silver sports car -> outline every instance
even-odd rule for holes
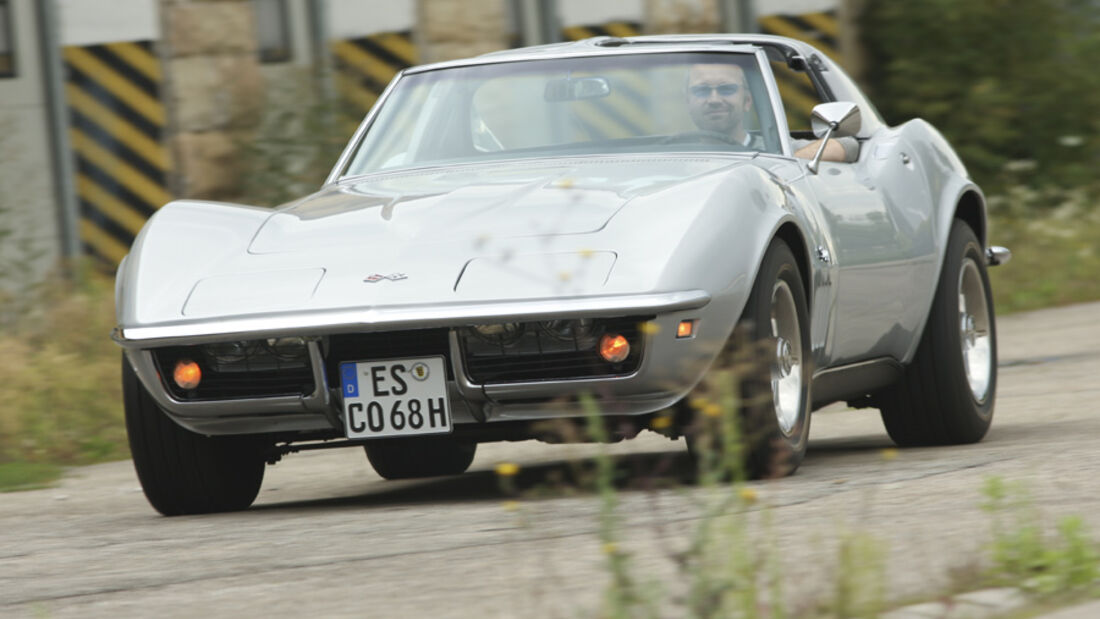
[[[692,427],[691,392],[739,346],[767,351],[766,375],[745,381],[744,411],[745,465],[757,477],[793,472],[806,450],[811,411],[836,401],[879,408],[890,436],[900,445],[967,443],[980,440],[991,423],[996,383],[996,337],[987,267],[1008,260],[1008,250],[988,245],[985,198],[943,136],[921,119],[890,128],[840,67],[808,44],[775,36],[700,35],[588,39],[411,68],[394,79],[349,143],[318,192],[276,209],[187,200],[171,202],[149,220],[118,271],[116,340],[122,347],[126,420],[136,470],[151,505],[167,515],[244,509],[256,498],[267,462],[301,449],[359,445],[379,474],[388,479],[460,474],[470,465],[478,442],[543,438],[547,420],[582,420],[582,396],[588,394],[619,435],[654,426],[675,437]]]

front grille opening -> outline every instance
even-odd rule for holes
[[[399,331],[387,331],[333,335],[328,338],[325,357],[327,377],[329,385],[340,386],[339,365],[344,362],[373,361],[391,359],[443,356],[446,361],[447,379],[453,380],[453,372],[450,361],[449,336],[449,328],[434,328]]]
[[[298,338],[271,338],[267,339],[224,342],[203,345],[168,347],[153,350],[153,357],[162,380],[172,397],[181,401],[197,401],[307,395],[312,393],[315,388],[306,342]],[[197,362],[202,372],[202,379],[195,389],[182,389],[172,379],[176,363],[185,358]]]
[[[631,374],[638,369],[643,353],[643,325],[653,317],[621,317],[608,319],[584,319],[502,324],[463,328],[459,331],[465,370],[470,380],[476,384],[482,384],[615,376]],[[620,363],[610,363],[601,358],[597,349],[600,337],[608,332],[625,336],[631,347],[630,355]]]

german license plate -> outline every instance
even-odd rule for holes
[[[449,433],[452,429],[451,413],[447,396],[445,361],[441,356],[424,358],[340,363],[340,371],[344,404],[346,437],[354,439]]]

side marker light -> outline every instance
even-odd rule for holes
[[[601,337],[599,345],[599,352],[602,358],[608,362],[613,363],[619,363],[625,360],[629,356],[630,350],[630,345],[626,338],[619,334],[606,334]]]
[[[177,363],[174,369],[173,376],[174,382],[182,389],[189,390],[197,388],[202,378],[202,373],[198,364],[190,359],[181,359]]]
[[[676,334],[676,339],[688,338],[692,337],[694,333],[695,320],[685,320],[678,323]]]

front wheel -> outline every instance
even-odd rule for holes
[[[370,464],[381,477],[391,480],[457,475],[466,471],[472,462],[476,452],[477,443],[460,442],[448,437],[433,437],[371,440],[363,446]]]
[[[810,341],[807,297],[795,257],[786,243],[776,238],[766,253],[737,328],[728,348],[720,357],[715,369],[730,366],[738,374],[741,408],[739,413],[744,473],[753,478],[781,477],[793,473],[803,460],[807,448],[810,420]],[[688,435],[688,447],[699,457],[700,437]],[[707,444],[714,449],[729,449],[712,438]],[[747,342],[738,342],[738,333],[746,335]],[[742,363],[732,362],[738,357],[747,359]]]
[[[266,442],[258,436],[205,436],[194,433],[178,425],[163,412],[144,388],[127,359],[123,355],[122,376],[125,417],[130,448],[136,472],[149,503],[161,514],[169,516],[243,510],[251,505],[258,493],[264,476]]]
[[[969,226],[961,220],[955,220],[949,237],[944,263],[930,313],[916,355],[899,381],[876,396],[887,432],[896,443],[903,446],[960,444],[977,442],[984,437],[992,421],[997,372],[996,332],[993,305],[984,256],[980,242]]]

